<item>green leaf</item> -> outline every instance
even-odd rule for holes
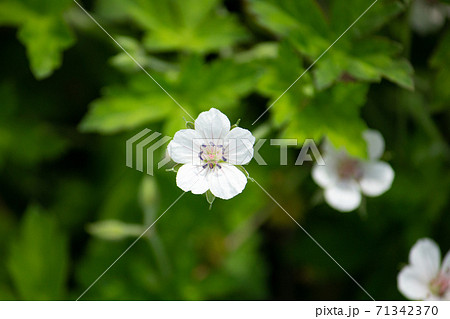
[[[400,50],[398,45],[383,38],[371,36],[371,34],[404,10],[404,6],[398,1],[379,1],[344,35],[344,31],[371,5],[359,0],[346,1],[342,0],[333,1],[331,5],[329,23],[325,19],[315,0],[301,1],[290,0],[272,1],[252,0],[251,7],[256,16],[257,22],[277,35],[287,39],[306,57],[312,62],[329,49],[316,63],[313,70],[317,88],[324,89],[339,81],[344,80],[350,75],[355,79],[372,82],[379,82],[383,77],[407,89],[413,89],[412,68],[408,62],[399,56]]]
[[[449,106],[450,98],[450,90],[448,89],[450,86],[450,70],[448,66],[448,61],[450,61],[450,31],[447,31],[442,38],[438,47],[431,58],[429,62],[430,66],[436,71],[433,82],[433,86],[432,90],[433,92],[434,108],[437,110],[441,110]]]
[[[316,66],[313,73],[314,75],[314,82],[317,88],[320,90],[330,87],[333,83],[341,78],[345,74],[345,70],[348,69],[348,62],[346,57],[341,51],[336,51],[331,54],[323,57],[320,61]],[[373,74],[372,77],[379,78],[376,74]],[[356,72],[355,69],[352,69],[353,72]],[[363,79],[371,79],[366,77]],[[367,74],[364,75],[367,76]]]
[[[248,33],[238,24],[238,20],[224,8],[219,0],[172,0],[168,1],[150,0],[115,0],[116,12],[118,6],[124,13],[129,16],[145,30],[144,45],[150,50],[159,52],[180,50],[201,53],[213,52],[223,48],[231,46],[248,38]],[[100,8],[107,8],[107,5],[100,5]]]
[[[380,82],[383,77],[407,89],[414,90],[413,73],[413,69],[410,63],[404,58],[395,57],[400,49],[398,44],[383,38],[377,37],[372,37],[368,39],[355,42],[352,49],[347,52],[337,50],[325,56],[318,62],[314,71],[316,87],[320,89],[323,89],[340,80],[348,74],[355,79],[371,82]]]
[[[53,217],[46,214],[36,206],[29,207],[22,221],[19,236],[11,245],[11,252],[7,264],[14,286],[21,299],[26,300],[59,300],[64,299],[64,287],[67,276],[68,266],[68,247],[66,238],[62,233],[57,223]]]
[[[335,33],[336,37],[343,33],[363,12],[366,12],[352,27],[348,32],[347,36],[354,37],[361,37],[372,33],[383,26],[398,15],[405,9],[405,5],[401,1],[383,0],[378,0],[372,7],[373,1],[349,0],[333,0],[331,3],[330,13],[331,17],[331,26]],[[369,10],[365,11],[370,7],[371,6]]]
[[[170,135],[184,126],[183,117],[188,116],[176,103],[144,73],[137,73],[131,77],[125,87],[119,86],[113,86],[106,89],[104,97],[92,103],[90,111],[80,124],[80,130],[87,132],[113,133],[121,130],[130,129],[149,123],[166,119],[165,134]],[[258,74],[258,70],[249,64],[239,64],[231,60],[217,60],[210,64],[205,64],[201,58],[193,56],[183,61],[178,71],[169,72],[162,76],[158,74],[152,74],[160,85],[164,88],[194,117],[199,112],[213,107],[228,108],[237,105],[241,97],[250,92],[256,84]]]
[[[216,106],[222,109],[232,107],[237,105],[241,97],[249,93],[254,87],[258,79],[259,72],[251,63],[244,63],[240,64],[228,59],[222,59],[214,61],[210,64],[206,64],[198,57],[191,57],[182,63],[178,77],[174,84],[172,90],[180,98],[180,103],[196,107],[200,106],[208,109],[212,107]]]
[[[101,133],[114,133],[121,130],[134,128],[134,127],[163,119],[164,117],[168,115],[172,107],[167,107],[167,100],[169,97],[163,95],[158,92],[153,93],[149,90],[148,94],[138,94],[132,91],[129,92],[125,89],[110,88],[103,98],[93,102],[89,111],[81,123],[79,127],[82,132],[90,132],[95,131]],[[151,81],[149,78],[144,80]],[[160,107],[163,105],[166,107]]]
[[[364,105],[369,85],[352,83],[341,83],[327,90],[319,92],[310,102],[308,105],[301,109],[297,108],[296,113],[282,135],[286,138],[296,138],[301,142],[309,138],[319,141],[326,136],[333,144],[336,148],[345,147],[350,154],[364,158],[366,155],[366,144],[362,136],[363,131],[367,128],[366,124],[360,117],[360,108]]]
[[[90,234],[101,239],[114,241],[119,240],[125,239],[131,237],[138,237],[144,232],[145,228],[144,226],[137,224],[131,224],[127,223],[117,220],[103,220],[88,225],[87,229]]]
[[[288,37],[296,47],[310,57],[317,57],[329,45],[328,40],[330,31],[327,25],[322,11],[317,3],[313,0],[305,0],[301,1],[291,0],[249,0],[250,8],[256,19],[259,24],[279,35]]]
[[[352,83],[340,83],[327,90],[317,92],[313,87],[311,77],[307,73],[280,98],[283,93],[304,70],[300,58],[290,44],[284,41],[279,47],[277,59],[268,61],[266,65],[266,71],[258,83],[258,91],[271,98],[270,104],[278,99],[271,109],[272,119],[275,125],[283,129],[282,138],[296,138],[300,146],[305,140],[311,138],[318,142],[326,135],[337,148],[343,146],[353,155],[364,157],[366,153],[366,146],[361,133],[366,129],[366,125],[360,117],[359,110],[364,104],[369,85]]]
[[[383,77],[407,89],[414,90],[413,73],[414,71],[410,63],[405,58],[395,57],[401,49],[398,44],[384,38],[376,37],[371,37],[370,39],[362,40],[355,44],[352,54],[353,56],[353,60],[367,68],[368,72],[375,74],[379,77]],[[350,63],[348,71],[351,75],[353,70],[355,70],[354,64]],[[352,74],[359,78],[364,78],[357,75],[357,74]]]
[[[212,194],[210,190],[207,190],[205,194],[206,194],[206,199],[209,204],[210,204],[209,209],[210,211],[212,208],[213,202],[214,202],[216,197]]]
[[[257,88],[260,93],[271,98],[269,103],[272,104],[277,98],[278,100],[272,109],[273,119],[274,123],[278,126],[284,123],[295,115],[295,109],[306,103],[313,96],[314,92],[310,75],[307,73],[279,99],[278,99],[284,92],[303,72],[302,61],[291,45],[287,42],[282,42],[278,48],[278,54],[276,59],[267,60],[265,64],[265,71],[258,83]]]
[[[31,70],[37,79],[42,79],[51,75],[53,71],[61,66],[62,62],[62,51],[71,46],[74,42],[74,37],[62,19],[53,16],[47,17],[41,17],[31,18],[23,25],[18,34],[18,38],[27,48],[27,54],[30,61]]]
[[[62,52],[74,43],[74,36],[62,17],[62,13],[71,2],[67,0],[59,1],[54,0],[46,1],[24,0],[7,0],[0,4],[0,25],[4,24],[19,27],[18,38],[26,47],[31,69],[34,75],[38,79],[42,79],[51,75],[53,71],[61,66],[62,60]]]

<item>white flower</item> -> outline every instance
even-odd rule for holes
[[[444,25],[446,17],[450,14],[450,6],[442,3],[438,0],[414,0],[411,7],[410,20],[411,27],[417,32],[422,35],[425,35],[436,32],[438,30]]]
[[[430,239],[425,238],[419,240],[412,248],[409,255],[409,264],[402,269],[397,278],[398,288],[403,295],[409,299],[414,300],[450,300],[450,252],[447,253],[441,267],[441,254],[438,245]]]
[[[346,212],[356,209],[361,204],[361,192],[365,195],[373,197],[378,196],[387,191],[391,186],[394,176],[394,172],[390,165],[384,162],[378,160],[384,152],[384,142],[383,138],[379,132],[374,130],[367,130],[363,134],[368,146],[368,160],[363,160],[352,157],[347,153],[345,149],[336,150],[330,143],[326,142],[323,157],[326,165],[314,165],[312,172],[312,176],[315,182],[320,186],[325,189],[324,193],[326,202],[331,206],[339,211]]]
[[[216,198],[229,199],[242,192],[246,185],[248,177],[234,165],[245,165],[253,158],[253,147],[255,139],[250,131],[237,127],[230,130],[230,121],[225,115],[213,107],[209,111],[201,113],[195,121],[195,129],[184,129],[177,132],[168,146],[168,152],[173,161],[183,165],[178,170],[176,180],[178,187],[185,191],[190,191],[194,194],[202,194],[209,190]]]

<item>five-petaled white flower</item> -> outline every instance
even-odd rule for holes
[[[194,194],[202,194],[209,190],[216,197],[223,199],[229,199],[242,192],[246,185],[247,181],[246,175],[234,165],[245,165],[253,158],[253,146],[256,138],[248,130],[238,127],[231,129],[230,120],[216,108],[212,108],[208,111],[202,112],[195,121],[195,129],[184,129],[177,132],[168,146],[168,154],[176,163],[183,164],[178,170],[176,180],[177,186],[186,191],[190,191]]]
[[[402,269],[397,278],[398,286],[399,291],[407,298],[413,300],[427,300],[431,301],[438,300],[450,300],[450,251],[447,253],[441,267],[441,254],[438,245],[430,239],[426,238],[419,240],[412,248],[409,254],[409,264]]]
[[[390,165],[379,160],[384,151],[384,140],[382,136],[378,131],[372,130],[367,130],[362,134],[367,143],[369,160],[363,160],[350,156],[345,149],[335,149],[327,140],[325,143],[324,154],[323,158],[326,165],[314,165],[312,172],[312,176],[315,182],[325,190],[324,194],[326,202],[335,209],[344,212],[351,211],[359,207],[361,200],[361,191],[364,195],[373,197],[381,195],[390,188],[394,177],[394,172]]]

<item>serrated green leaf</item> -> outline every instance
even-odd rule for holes
[[[342,76],[345,74],[345,70],[348,69],[348,63],[345,56],[339,51],[336,51],[331,54],[323,57],[320,61],[316,66],[313,72],[314,76],[314,82],[316,86],[320,91],[330,86]]]
[[[404,58],[394,57],[400,50],[399,45],[386,39],[377,37],[372,37],[368,39],[355,42],[353,49],[349,50],[348,53],[338,50],[324,57],[318,62],[314,71],[316,87],[322,89],[327,88],[333,83],[348,75],[357,80],[361,80],[371,82],[379,82],[381,78],[385,78],[407,89],[414,90],[413,75],[413,69],[409,62]]]
[[[264,27],[274,32],[279,35],[287,36],[298,49],[306,55],[310,57],[316,57],[327,48],[329,35],[330,31],[327,25],[322,11],[317,3],[313,0],[296,1],[294,0],[249,0],[250,9],[254,14],[258,23]]]
[[[237,105],[241,97],[249,93],[254,87],[258,79],[259,71],[252,64],[248,63],[239,64],[230,59],[223,59],[214,61],[210,64],[205,64],[199,57],[192,57],[183,62],[176,83],[172,86],[172,90],[180,99],[182,103],[196,107],[208,108],[216,106],[222,108],[232,107]]]
[[[254,0],[249,3],[259,23],[276,34],[289,40],[306,57],[314,61],[329,48],[330,50],[318,60],[313,69],[317,88],[324,89],[341,80],[346,79],[348,75],[359,80],[374,82],[379,82],[384,77],[405,88],[413,89],[412,68],[408,62],[398,56],[400,52],[399,45],[383,38],[370,36],[370,34],[401,12],[405,8],[399,1],[378,1],[349,31],[344,34],[345,30],[371,5],[359,0],[346,1],[342,0],[333,1],[331,5],[329,22],[325,21],[315,0],[303,1],[286,0],[280,1],[268,1]]]
[[[30,66],[33,73],[37,79],[42,79],[47,77],[52,74],[54,70],[60,67],[62,63],[62,51],[70,47],[74,42],[74,37],[63,20],[57,17],[52,16],[48,17],[42,17],[30,18],[20,29],[18,35],[19,40],[27,47],[27,54],[30,61]]]
[[[219,0],[173,0],[169,1],[149,0],[115,0],[114,6],[120,8],[124,14],[130,16],[145,30],[144,41],[145,47],[153,51],[173,51],[178,50],[202,53],[213,52],[245,40],[249,37],[247,32],[237,23],[237,19],[222,6]],[[107,5],[100,5],[104,12]]]
[[[270,59],[266,61],[265,70],[258,83],[257,88],[260,93],[271,98],[269,103],[271,104],[284,93],[287,88],[303,73],[302,60],[291,45],[287,42],[282,42],[278,47],[276,59]],[[310,77],[307,73],[279,99],[274,106],[273,110],[273,120],[276,125],[280,125],[293,116],[295,108],[305,104],[308,99],[312,96],[314,91]]]
[[[309,103],[308,105],[301,109],[297,109],[295,114],[283,133],[283,137],[288,138],[295,138],[302,142],[306,139],[311,138],[318,142],[325,136],[337,147],[345,147],[350,154],[361,157],[366,157],[366,144],[361,134],[367,127],[365,123],[360,117],[360,109],[365,102],[366,96],[368,89],[368,85],[352,83],[341,83],[327,90],[319,92]]]
[[[331,28],[335,31],[335,36],[339,36],[341,34],[360,17],[363,12],[367,12],[349,29],[347,36],[354,37],[360,37],[372,33],[387,23],[392,19],[402,12],[405,8],[404,4],[400,1],[392,0],[379,0],[374,4],[373,0],[372,1],[352,0],[333,0],[331,3],[330,13],[331,17]]]
[[[42,79],[51,75],[53,71],[61,66],[62,60],[62,51],[70,47],[74,42],[74,36],[63,19],[62,13],[71,2],[67,0],[50,0],[46,1],[26,0],[7,0],[0,4],[0,25],[3,24],[15,26],[19,28],[18,35],[18,39],[23,43],[27,50],[27,54],[30,61],[30,67],[34,75],[38,79]]]
[[[89,111],[81,123],[79,127],[82,132],[90,132],[94,131],[106,134],[136,127],[143,124],[161,120],[170,113],[171,108],[167,107],[167,97],[157,93],[153,95],[150,93],[144,96],[135,94],[132,92],[129,93],[123,90],[115,91],[111,88],[111,93],[100,99],[93,102]],[[166,107],[161,107],[163,105]]]
[[[79,125],[82,131],[92,132],[111,133],[126,129],[130,129],[148,123],[167,119],[164,134],[171,135],[184,126],[183,118],[188,115],[146,75],[141,72],[130,78],[126,86],[114,86],[107,89],[103,98],[94,101],[88,114]],[[205,64],[200,57],[190,57],[182,63],[180,70],[167,73],[165,77],[154,75],[158,82],[193,116],[199,112],[215,106],[223,109],[237,105],[240,98],[252,90],[256,83],[259,71],[249,64],[239,64],[231,60],[218,60],[210,64]]]
[[[22,221],[19,237],[12,243],[10,256],[7,261],[7,265],[15,288],[21,299],[26,300],[59,300],[64,299],[64,287],[67,276],[68,264],[68,249],[66,237],[61,232],[54,218],[46,214],[37,207],[31,206],[27,211]]]

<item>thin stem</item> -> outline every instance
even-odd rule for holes
[[[169,277],[171,273],[171,268],[166,251],[155,228],[151,232],[147,232],[146,237],[155,255],[157,264],[160,271],[163,277]],[[151,206],[144,207],[144,222],[146,225],[152,222],[156,217],[156,213],[157,209],[153,205]]]

